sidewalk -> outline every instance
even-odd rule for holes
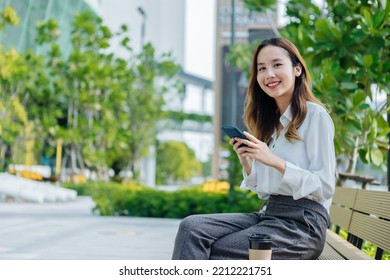
[[[7,260],[28,260],[32,259],[43,260],[103,260],[107,259],[116,260],[165,260],[171,259],[174,240],[180,220],[176,219],[143,218],[133,217],[103,217],[92,214],[93,202],[89,197],[78,197],[75,201],[60,203],[45,203],[41,204],[31,203],[10,203],[0,202],[0,259]]]

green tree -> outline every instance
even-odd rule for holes
[[[188,147],[185,143],[176,141],[165,141],[167,142],[160,143],[157,147],[157,154],[156,161],[157,165],[156,176],[156,180],[157,184],[166,184],[173,183],[179,181],[184,181],[189,179],[194,176],[201,175],[202,164],[196,159],[194,151]]]
[[[4,168],[6,160],[11,161],[12,155],[12,147],[21,139],[25,138],[24,131],[27,124],[34,131],[35,154],[54,158],[57,139],[62,139],[64,152],[63,165],[76,172],[78,168],[96,170],[101,178],[107,178],[108,169],[113,167],[116,171],[130,169],[135,175],[139,173],[137,163],[141,157],[147,154],[149,146],[155,143],[157,122],[166,116],[162,109],[165,103],[164,96],[167,91],[178,91],[181,87],[176,76],[180,68],[168,53],[157,55],[153,46],[148,42],[140,53],[135,53],[130,46],[130,38],[126,35],[128,28],[124,24],[119,32],[113,33],[103,24],[101,19],[89,13],[75,14],[71,36],[72,49],[69,55],[63,55],[66,53],[58,43],[61,32],[56,20],[51,19],[37,23],[37,34],[36,43],[40,45],[42,56],[28,50],[25,54],[19,54],[13,49],[5,50],[0,45],[0,168]],[[8,24],[18,24],[18,19],[14,10],[8,6],[0,14],[0,30]],[[120,38],[122,47],[127,51],[127,58],[117,57],[109,48],[111,39],[116,36]]]
[[[45,22],[39,22],[38,29],[37,43],[42,45],[47,49],[45,70],[49,73],[49,86],[46,93],[42,91],[42,82],[39,91],[35,91],[35,100],[45,100],[56,107],[48,115],[46,124],[55,126],[53,138],[62,138],[64,145],[64,152],[63,165],[70,167],[74,174],[78,168],[84,169],[86,167],[98,171],[99,175],[107,173],[107,161],[104,153],[113,141],[111,131],[115,132],[114,118],[110,114],[113,110],[105,95],[104,81],[111,71],[110,60],[102,51],[109,46],[108,41],[111,37],[110,31],[101,24],[101,20],[88,13],[82,13],[75,16],[71,35],[72,51],[68,57],[64,57],[61,49],[57,42],[60,32],[56,21],[51,19]],[[31,106],[37,107],[35,118],[43,120],[47,110],[43,103],[32,102]],[[54,144],[46,138],[44,143]],[[106,124],[111,130],[107,131]],[[48,127],[44,126],[45,132]]]
[[[390,9],[390,2],[377,0],[369,1],[362,0],[352,1],[327,0],[323,8],[319,7],[307,0],[303,1],[292,0],[287,3],[287,14],[291,20],[282,33],[297,44],[309,62],[314,76],[314,91],[328,105],[336,127],[336,137],[335,142],[337,154],[346,156],[348,160],[347,167],[347,172],[354,173],[358,156],[365,163],[384,167],[388,146],[388,134],[390,130],[385,115],[389,112],[390,74],[390,43],[389,39],[390,29],[389,15]],[[385,95],[387,99],[380,103],[378,99],[380,94]]]
[[[16,139],[21,136],[28,121],[27,112],[21,101],[23,97],[22,95],[25,87],[23,83],[25,75],[28,69],[23,58],[14,48],[7,50],[0,44],[0,170],[3,170],[10,161],[11,148]],[[6,7],[0,14],[0,32],[9,24],[14,25],[18,24],[19,20],[14,10],[10,7]]]
[[[132,153],[127,165],[134,175],[140,158],[146,154],[150,146],[155,144],[156,140],[157,129],[156,125],[158,121],[163,119],[167,116],[162,109],[165,104],[164,95],[170,90],[178,91],[175,85],[178,85],[174,77],[180,69],[174,62],[170,54],[164,54],[158,57],[153,46],[149,43],[143,46],[143,52],[135,56],[130,62],[136,78],[134,83],[125,87],[128,88],[126,102],[130,123],[128,129],[132,136],[128,141]]]
[[[70,166],[72,170],[88,168],[96,171],[106,179],[108,168],[112,166],[115,170],[128,169],[135,175],[139,173],[137,163],[148,151],[148,147],[155,142],[156,132],[155,126],[157,121],[164,117],[162,108],[164,104],[164,94],[169,90],[174,90],[175,76],[180,69],[169,54],[156,55],[154,48],[151,44],[146,44],[141,53],[135,54],[129,45],[130,39],[126,35],[128,27],[124,25],[119,32],[114,34],[103,24],[101,19],[88,12],[76,14],[71,35],[72,50],[69,56],[65,58],[57,41],[60,32],[56,20],[50,20],[39,23],[37,42],[47,49],[46,58],[46,66],[51,84],[48,89],[57,98],[53,103],[58,108],[57,115],[53,116],[57,123],[54,137],[63,139],[65,154],[63,164]],[[109,42],[115,35],[121,39],[121,47],[127,51],[127,58],[116,57],[109,49]],[[42,106],[40,112],[44,113],[46,108]]]

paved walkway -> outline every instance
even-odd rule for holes
[[[116,260],[127,260],[131,259],[138,260],[167,260],[171,257],[174,240],[180,220],[174,219],[141,218],[135,217],[103,217],[92,214],[94,203],[89,197],[78,197],[75,201],[60,203],[45,203],[41,204],[31,203],[10,203],[0,202],[0,259],[15,260],[28,260],[32,259],[45,260],[103,260],[107,259]]]

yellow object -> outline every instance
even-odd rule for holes
[[[42,181],[44,178],[43,176],[35,172],[26,170],[23,170],[19,172],[19,175],[24,178],[30,179],[38,181]]]
[[[75,183],[86,183],[87,181],[87,180],[85,176],[81,174],[78,174],[74,176]]]
[[[14,168],[10,168],[8,171],[8,173],[12,175],[16,175],[17,174],[17,170]]]
[[[87,177],[82,174],[74,174],[72,175],[68,175],[67,180],[68,182],[75,183],[86,183],[87,181]]]
[[[58,177],[60,173],[61,168],[62,154],[62,140],[58,138],[57,143],[56,160],[56,164],[55,175],[58,179]]]
[[[26,140],[25,145],[26,149],[25,160],[25,165],[28,166],[32,166],[33,164],[33,151],[34,141],[32,137],[33,124],[32,122],[28,122],[26,125],[25,130],[25,136]]]
[[[205,182],[202,187],[202,191],[207,192],[228,193],[230,186],[228,182],[224,181],[219,181],[211,180]]]

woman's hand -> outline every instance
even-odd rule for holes
[[[242,155],[242,150],[238,147],[243,144],[242,143],[238,141],[243,139],[237,138],[231,138],[229,142],[233,147],[234,152],[235,151],[239,158],[240,162],[242,165],[247,175],[249,175],[251,172],[252,164],[252,160],[247,156]]]
[[[268,166],[273,167],[283,174],[285,171],[286,161],[272,154],[268,147],[266,143],[259,140],[248,132],[244,131],[244,135],[250,140],[248,140],[237,138],[230,139],[230,143],[233,144],[233,148],[237,154],[247,174],[251,174],[247,172],[248,163],[250,163],[250,171],[251,169],[251,159],[262,163]],[[241,146],[243,144],[246,146]]]

